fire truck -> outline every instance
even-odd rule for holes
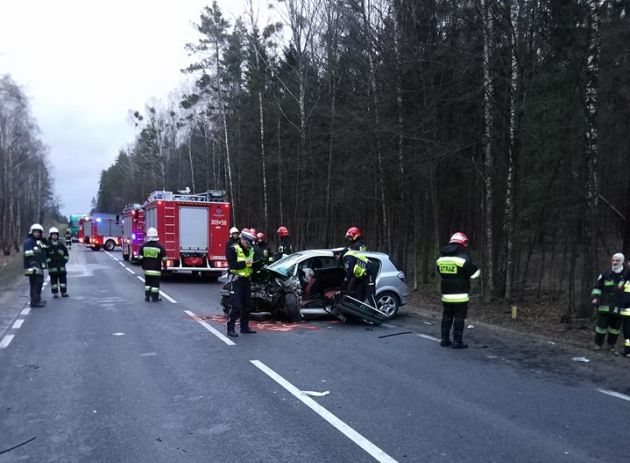
[[[200,194],[180,194],[167,191],[156,191],[151,193],[143,206],[145,229],[156,228],[161,243],[167,251],[167,272],[191,271],[195,274],[200,273],[210,280],[216,280],[228,267],[225,255],[225,245],[229,236],[230,203],[224,201],[225,191],[211,190]]]
[[[144,242],[144,211],[139,203],[127,205],[122,212],[123,237],[122,250],[123,259],[131,261],[133,263],[137,262],[138,251]]]
[[[83,221],[80,221],[82,234],[83,234],[83,243],[96,252],[102,248],[108,251],[113,251],[116,246],[122,246],[122,229],[118,215],[105,213],[93,213],[92,215],[84,217]]]

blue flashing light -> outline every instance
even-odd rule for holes
[[[134,233],[131,234],[132,240],[136,241],[134,240],[136,240],[136,234]]]
[[[102,220],[99,216],[97,219],[96,217],[96,221],[97,223],[101,223]]]

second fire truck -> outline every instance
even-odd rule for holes
[[[144,241],[144,211],[140,204],[129,204],[123,209],[122,214],[123,235],[122,252],[123,259],[133,263],[137,262],[138,252]]]

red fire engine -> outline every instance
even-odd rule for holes
[[[113,214],[101,213],[94,213],[90,216],[86,216],[80,223],[80,229],[79,236],[83,235],[82,242],[96,252],[102,248],[108,251],[113,251],[116,246],[122,246],[122,228],[119,222],[119,216]]]
[[[225,255],[225,247],[229,234],[230,203],[224,202],[225,191],[212,190],[201,194],[179,194],[168,191],[158,191],[151,193],[143,206],[144,210],[145,229],[156,228],[161,243],[166,249],[168,258],[167,269],[174,272],[182,271],[203,272],[209,280],[216,280],[228,267]]]
[[[122,214],[123,235],[122,254],[124,260],[130,260],[132,263],[137,261],[138,252],[144,241],[144,212],[140,204],[129,204],[123,209]]]

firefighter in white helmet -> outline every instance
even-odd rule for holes
[[[166,251],[162,245],[158,242],[158,234],[156,228],[149,228],[147,231],[145,242],[138,251],[138,258],[141,262],[144,273],[145,281],[145,301],[162,301],[159,295],[160,287],[161,270],[166,267],[167,257]]]
[[[30,228],[28,236],[23,245],[24,269],[24,274],[29,277],[30,289],[30,307],[44,307],[46,302],[41,300],[41,292],[43,284],[44,276],[45,249],[42,243],[44,229],[41,224],[35,223]]]
[[[46,264],[50,278],[51,290],[54,298],[59,298],[59,291],[62,297],[68,297],[67,288],[67,279],[66,264],[69,259],[69,255],[68,250],[59,238],[59,230],[55,227],[51,227],[49,230],[48,245],[46,249]]]

